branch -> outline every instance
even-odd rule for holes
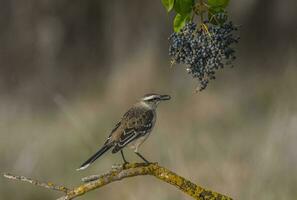
[[[56,200],[70,200],[80,196],[92,190],[96,189],[113,182],[121,180],[125,178],[143,175],[150,175],[155,177],[176,187],[180,190],[197,200],[233,200],[229,197],[203,188],[178,175],[171,171],[165,168],[160,166],[156,163],[152,163],[148,164],[144,163],[132,163],[130,164],[120,165],[115,167],[110,171],[106,174],[102,175],[94,175],[81,179],[84,183],[70,190],[63,186],[58,186],[51,183],[42,183],[23,176],[15,176],[7,174],[4,175],[6,178],[28,182],[32,184],[47,188],[49,189],[61,191],[66,194]]]
[[[24,176],[16,176],[11,174],[5,173],[4,176],[5,178],[13,180],[17,180],[25,182],[38,186],[53,190],[59,191],[63,192],[67,194],[70,190],[67,188],[66,187],[57,185],[51,182],[48,182],[46,183],[31,179]]]

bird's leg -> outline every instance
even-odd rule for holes
[[[144,161],[145,161],[148,165],[150,162],[142,156],[139,152],[135,151],[136,155],[137,155]]]
[[[121,155],[124,162],[124,165],[130,163],[126,161],[128,160],[126,160],[124,155],[123,150],[119,151],[121,152]]]

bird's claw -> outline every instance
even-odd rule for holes
[[[128,167],[126,166],[130,164],[130,163],[126,161],[126,163],[125,161],[122,165],[122,168],[125,169]]]

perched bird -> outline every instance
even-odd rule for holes
[[[112,148],[112,153],[116,153],[120,150],[124,163],[128,163],[125,158],[123,151],[123,148],[127,146],[133,149],[136,154],[143,160],[147,163],[149,163],[138,151],[139,146],[146,140],[153,128],[156,120],[156,110],[158,103],[165,100],[169,100],[171,98],[169,95],[151,94],[147,94],[137,103],[133,106],[126,112],[118,123],[117,123],[102,147],[93,155],[80,166],[77,170],[81,170],[85,169],[93,163],[97,159],[107,151]]]

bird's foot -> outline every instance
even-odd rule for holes
[[[152,163],[153,162],[147,161],[149,160],[144,160],[144,163],[148,165]]]
[[[135,151],[136,155],[138,155],[144,162],[144,163],[148,165],[152,163],[150,162],[142,156],[139,152]]]
[[[127,167],[130,163],[126,161],[122,164],[123,169],[126,169]]]

